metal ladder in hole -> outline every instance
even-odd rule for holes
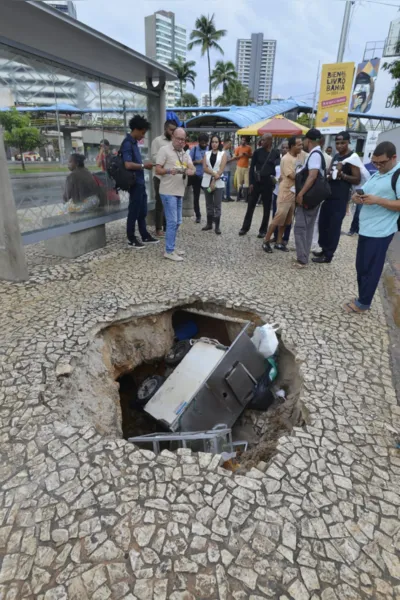
[[[152,444],[154,453],[159,455],[160,451],[160,444],[163,442],[178,442],[179,447],[188,448],[188,442],[203,442],[203,448],[204,452],[210,452],[213,454],[219,454],[223,452],[233,453],[236,446],[244,446],[245,451],[247,448],[247,442],[240,441],[236,442],[232,442],[232,430],[225,424],[217,424],[212,429],[207,431],[179,432],[175,433],[169,432],[143,435],[143,436],[130,437],[127,441],[135,444],[142,443],[147,443]]]

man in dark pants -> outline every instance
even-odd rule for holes
[[[203,159],[208,147],[208,134],[203,133],[198,136],[198,144],[191,149],[190,154],[193,164],[196,169],[196,174],[189,179],[193,189],[194,206],[194,210],[196,218],[196,224],[201,222],[200,198],[201,188],[201,184],[203,176]]]
[[[249,172],[250,194],[246,213],[241,230],[239,232],[240,237],[245,235],[250,229],[255,208],[260,194],[263,205],[263,217],[259,231],[258,238],[263,238],[266,234],[268,227],[272,201],[272,196],[275,184],[273,178],[276,174],[275,170],[275,166],[279,164],[280,158],[280,150],[272,148],[272,134],[264,134],[261,139],[261,147],[256,150],[253,155]]]
[[[151,146],[151,157],[153,165],[155,165],[158,152],[160,148],[171,143],[172,136],[177,126],[175,120],[167,120],[164,124],[164,133],[153,140]],[[155,218],[156,234],[158,237],[162,237],[166,229],[166,221],[164,215],[162,202],[159,191],[160,185],[160,178],[154,172],[153,181],[156,201],[155,212]]]
[[[397,163],[396,149],[392,142],[381,142],[376,148],[371,159],[378,170],[363,186],[363,195],[354,194],[353,201],[361,206],[359,235],[356,262],[358,289],[358,297],[345,305],[345,310],[350,313],[364,313],[369,310],[384,267],[387,250],[398,228],[397,222],[400,212],[400,179],[399,177],[393,190],[394,176],[399,167]]]
[[[126,169],[134,171],[136,176],[136,180],[135,184],[130,191],[130,198],[128,210],[127,227],[128,244],[135,249],[143,249],[147,244],[151,243],[155,244],[160,242],[151,236],[147,230],[146,224],[147,208],[147,195],[145,186],[144,169],[151,170],[153,166],[151,162],[143,163],[139,147],[138,142],[143,139],[150,128],[149,122],[143,117],[139,115],[135,115],[129,122],[129,126],[132,131],[126,137],[122,144],[121,149],[122,155]],[[142,243],[135,235],[135,227],[137,221]]]
[[[359,184],[361,179],[360,168],[347,163],[343,164],[343,161],[351,156],[353,152],[349,150],[350,134],[346,131],[338,133],[335,140],[337,152],[332,161],[328,176],[332,192],[331,196],[325,200],[320,209],[319,224],[319,236],[318,243],[322,251],[314,251],[313,263],[331,263],[333,257],[339,244],[342,224],[344,218],[346,214],[346,210],[350,195],[351,186]]]

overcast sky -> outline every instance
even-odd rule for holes
[[[224,50],[224,60],[236,61],[236,39],[249,38],[251,33],[263,32],[265,38],[277,40],[277,52],[273,88],[273,96],[287,97],[292,96],[311,101],[314,92],[319,60],[323,63],[335,62],[337,53],[345,2],[341,0],[204,0],[192,2],[188,0],[78,0],[76,4],[79,20],[141,53],[145,52],[144,17],[162,9],[175,12],[177,23],[187,28],[188,37],[194,27],[195,19],[202,14],[215,14],[215,22],[218,29],[227,29],[227,34],[221,43]],[[395,6],[371,3],[366,0],[358,0],[352,14],[349,39],[344,59],[358,63],[362,60],[366,41],[383,41],[388,33],[390,21],[400,15],[396,6],[400,6],[400,0],[378,0]],[[194,92],[198,96],[208,90],[207,62],[197,50],[188,53],[188,58],[196,61],[195,69],[198,75]],[[222,57],[213,51],[211,56],[212,64]],[[190,84],[187,91],[192,91]]]

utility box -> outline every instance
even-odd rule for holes
[[[144,407],[144,411],[161,423],[165,428],[175,432],[186,432],[212,429],[217,423],[225,423],[229,429],[233,425],[251,400],[258,380],[264,374],[266,367],[266,360],[256,349],[247,332],[251,323],[247,323],[230,346],[225,347],[200,340],[196,342],[173,372]]]

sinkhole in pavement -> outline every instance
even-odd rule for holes
[[[279,437],[290,432],[293,426],[304,425],[304,413],[299,399],[302,382],[295,356],[278,335],[279,345],[275,358],[278,374],[272,385],[274,391],[283,390],[285,398],[270,393],[261,410],[253,410],[248,395],[266,368],[266,361],[257,356],[250,338],[256,327],[265,324],[258,314],[210,302],[196,302],[168,308],[145,306],[139,314],[107,325],[96,336],[83,361],[63,383],[65,414],[70,423],[82,425],[83,421],[94,425],[104,435],[128,438],[164,432],[186,432],[212,429],[215,424],[227,424],[232,430],[232,441],[246,441],[249,445],[240,458],[240,465],[249,466],[270,458],[274,452]],[[186,444],[194,450],[208,450],[207,444],[192,441]],[[160,449],[167,447],[173,450],[182,443],[175,442],[161,442]],[[153,449],[152,444],[140,442],[139,447]],[[180,345],[176,351],[177,338]]]

